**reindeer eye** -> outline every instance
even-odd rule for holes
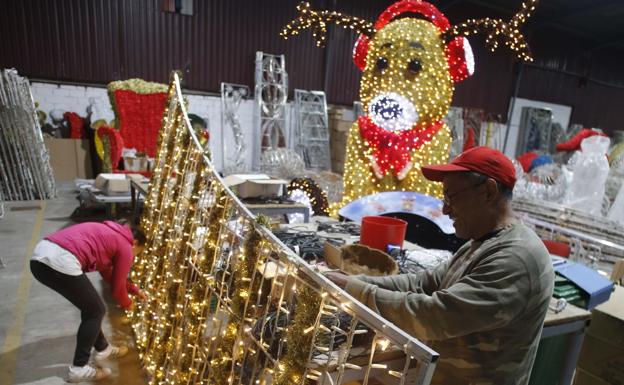
[[[422,69],[422,65],[419,59],[413,59],[409,61],[408,65],[408,69],[411,73],[415,74],[419,73]]]
[[[387,58],[383,57],[379,57],[377,60],[376,64],[376,68],[380,71],[382,71],[388,68],[389,64]]]

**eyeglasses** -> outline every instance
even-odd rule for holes
[[[485,179],[473,185],[472,185],[454,192],[451,194],[444,193],[443,200],[443,204],[447,206],[451,206],[451,200],[452,200],[460,194],[469,190],[477,187],[487,182],[487,179]]]

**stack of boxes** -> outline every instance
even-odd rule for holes
[[[336,173],[343,174],[346,154],[346,148],[349,131],[355,120],[355,116],[352,110],[339,107],[333,107],[328,111],[330,135],[331,163],[331,171]]]

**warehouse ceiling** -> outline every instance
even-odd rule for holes
[[[583,49],[589,51],[595,51],[614,48],[620,49],[624,48],[624,1],[620,0],[541,0],[536,11],[523,30],[527,35],[540,34],[553,29],[559,30],[574,38],[578,38]],[[485,8],[497,12],[510,15],[516,12],[521,4],[519,0],[441,0],[432,2],[444,11],[451,11],[456,7],[473,5],[481,9]]]

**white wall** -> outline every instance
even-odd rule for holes
[[[556,122],[560,124],[565,131],[568,128],[572,111],[572,107],[563,105],[527,99],[521,98],[516,98],[515,104],[512,99],[510,106],[511,109],[513,103],[513,109],[511,113],[509,132],[505,153],[508,157],[513,158],[523,154],[516,154],[516,149],[519,132],[519,126],[522,114],[522,109],[525,107],[530,107],[546,109],[552,111],[552,122]]]
[[[45,112],[48,116],[48,122],[51,123],[50,116],[50,112],[55,109],[72,112],[76,113],[83,117],[87,115],[86,110],[89,105],[90,98],[95,99],[102,108],[103,117],[108,121],[112,120],[114,116],[109,102],[106,88],[90,87],[34,82],[31,85],[34,101],[39,104],[39,109]]]
[[[50,122],[50,111],[58,109],[64,112],[74,112],[84,117],[87,115],[87,108],[92,98],[96,103],[99,117],[109,121],[115,118],[109,100],[106,88],[102,87],[81,86],[33,82],[31,86],[34,100],[39,103],[39,109],[46,113]],[[213,156],[213,162],[218,171],[223,169],[222,161],[224,157],[223,144],[226,151],[231,154],[235,148],[232,132],[224,132],[225,143],[222,143],[221,116],[221,100],[219,96],[197,95],[187,94],[189,112],[197,115],[208,121],[211,136],[210,145]],[[253,100],[244,100],[237,111],[245,139],[245,158],[249,168],[252,164],[254,139],[253,135],[254,111],[255,104]],[[290,127],[291,114],[290,102],[286,109],[286,127]],[[284,134],[288,137],[288,131]]]

